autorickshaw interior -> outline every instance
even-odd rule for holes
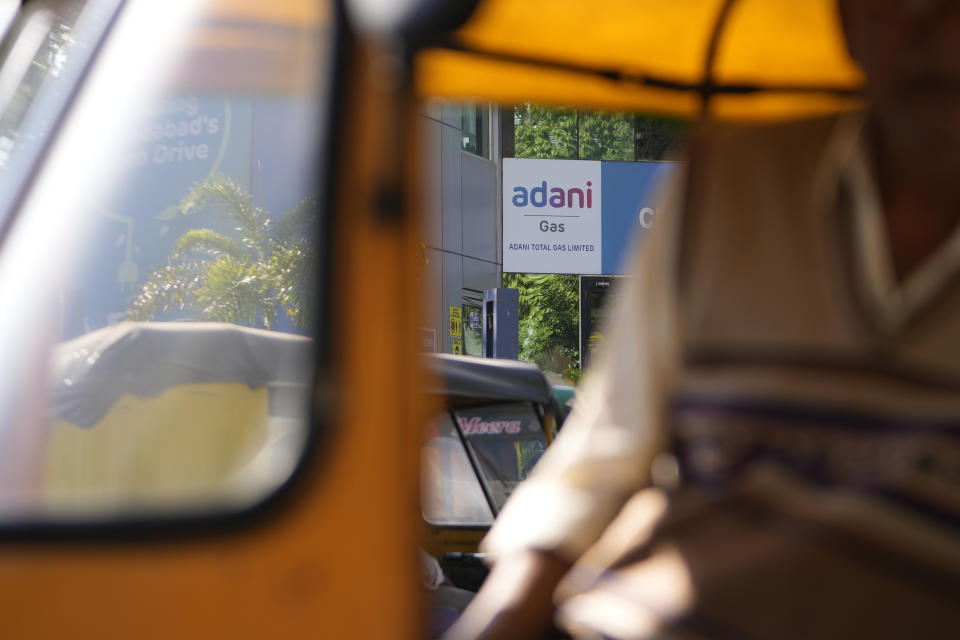
[[[692,128],[717,121],[772,122],[861,109],[862,74],[846,50],[833,1],[703,0],[680,2],[278,0],[270,4],[249,0],[30,0],[14,5],[0,47],[0,297],[7,311],[0,319],[0,631],[7,637],[253,637],[434,638],[449,626],[425,585],[423,551],[439,561],[442,581],[474,592],[487,574],[477,546],[507,500],[551,444],[565,413],[536,365],[452,354],[480,350],[487,292],[505,287],[504,158],[512,159],[515,105],[672,118]],[[599,298],[620,275],[597,267],[574,285]],[[601,320],[586,306],[576,311],[584,327]],[[595,329],[577,339],[584,361]]]

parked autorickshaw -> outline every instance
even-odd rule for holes
[[[50,421],[41,450],[38,508],[47,512],[96,513],[104,509],[116,512],[185,507],[190,503],[209,509],[212,504],[278,484],[292,472],[306,433],[298,427],[308,415],[312,341],[304,336],[239,326],[230,323],[124,322],[92,332],[59,345],[53,350],[50,385]]]
[[[421,455],[421,507],[426,527],[424,547],[440,561],[445,571],[458,586],[475,591],[486,572],[481,559],[477,556],[478,544],[517,485],[527,477],[553,438],[561,410],[548,380],[535,365],[517,361],[436,354],[424,358],[429,377],[427,392],[443,409],[430,420],[424,434]]]
[[[553,438],[561,412],[554,390],[543,373],[533,364],[510,360],[438,354],[429,354],[422,359],[429,376],[426,391],[432,405],[439,408],[422,433],[420,507],[424,523],[423,548],[432,560],[425,560],[442,579],[434,577],[427,582],[428,628],[430,638],[442,634],[485,580],[488,572],[484,554],[478,552],[479,544],[514,489],[529,475]]]
[[[192,503],[209,509],[211,504],[281,483],[294,467],[305,433],[296,427],[307,418],[312,341],[304,336],[221,323],[185,322],[125,322],[89,333],[56,346],[52,356],[50,388],[51,419],[41,448],[38,508],[55,513],[58,509],[94,513],[103,508],[140,510]],[[476,548],[514,488],[529,474],[554,436],[561,409],[546,376],[533,364],[509,360],[430,354],[422,359],[429,376],[425,391],[433,405],[443,407],[417,436],[421,437],[421,509],[427,530],[423,543],[458,587],[477,590],[485,572]]]

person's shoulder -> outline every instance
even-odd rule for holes
[[[702,160],[714,163],[719,167],[736,168],[741,171],[745,166],[754,165],[771,168],[786,164],[797,170],[806,165],[811,166],[819,161],[843,115],[831,115],[811,118],[759,123],[715,122],[702,125],[691,138],[690,153],[692,161]]]
[[[694,135],[694,140],[716,146],[733,145],[741,146],[745,144],[754,145],[758,148],[779,148],[785,143],[791,142],[800,146],[808,147],[826,143],[842,119],[847,116],[839,114],[797,119],[753,122],[719,121],[707,122],[701,125]]]

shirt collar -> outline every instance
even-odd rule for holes
[[[850,196],[852,221],[848,228],[853,235],[846,246],[853,247],[852,261],[855,281],[875,313],[878,328],[886,335],[898,331],[917,310],[945,289],[952,276],[960,270],[960,227],[954,229],[948,239],[900,282],[895,274],[881,197],[865,131],[865,113],[856,113],[839,117],[832,133],[822,160],[818,176],[818,188],[826,200],[836,206],[838,189],[842,186]]]

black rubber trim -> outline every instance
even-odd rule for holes
[[[455,410],[450,410],[448,414],[454,426],[463,448],[468,457],[472,469],[476,478],[481,486],[483,493],[494,519],[498,516],[499,510],[493,496],[493,492],[489,482],[483,472],[476,452],[469,442],[460,425],[455,414]]]
[[[494,61],[540,67],[560,71],[587,75],[618,83],[632,84],[653,88],[713,95],[748,95],[758,93],[821,94],[853,98],[862,96],[862,90],[843,87],[833,87],[826,85],[809,85],[799,84],[763,85],[748,83],[716,84],[708,81],[693,83],[650,74],[626,72],[618,69],[604,69],[566,61],[522,55],[501,51],[485,50],[465,44],[453,38],[434,40],[427,48],[441,49],[474,55]]]
[[[133,515],[111,522],[105,517],[86,521],[37,521],[8,524],[0,522],[0,545],[15,544],[74,546],[79,544],[90,545],[192,544],[207,538],[244,535],[258,527],[269,525],[291,508],[322,480],[337,431],[328,429],[331,407],[326,405],[331,394],[319,393],[320,401],[312,404],[310,423],[302,455],[290,477],[265,498],[247,508],[162,517],[152,514],[141,516]],[[323,390],[333,368],[331,326],[331,297],[333,278],[331,256],[338,228],[335,205],[337,194],[338,152],[341,148],[341,124],[344,114],[345,87],[350,77],[352,35],[349,31],[342,0],[334,0],[329,79],[326,89],[329,99],[325,125],[321,129],[319,185],[322,192],[319,199],[318,246],[320,256],[318,301],[321,311],[314,326],[316,367],[314,388]]]
[[[475,525],[453,524],[436,523],[425,518],[423,518],[424,524],[430,528],[432,533],[436,533],[444,531],[484,532],[489,531],[492,525]]]
[[[437,33],[451,33],[469,20],[479,4],[479,0],[420,0],[413,5],[414,9],[403,24],[398,25],[397,31],[408,52],[413,52],[428,44]]]
[[[715,85],[714,78],[715,63],[721,39],[729,17],[736,0],[725,0],[719,12],[712,31],[704,63],[703,75],[704,79],[701,91],[701,117],[705,119],[709,116],[709,108]]]

